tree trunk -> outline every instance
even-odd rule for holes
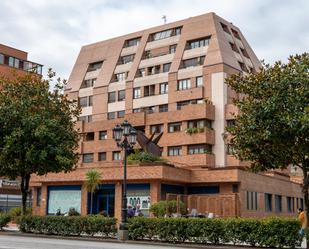
[[[309,184],[309,178],[308,173],[309,163],[305,161],[305,163],[303,165],[303,186],[302,191],[304,196],[305,212],[307,220],[308,223],[309,213],[309,194],[308,190]],[[306,241],[307,243],[306,248],[309,248],[309,238],[307,238]]]
[[[30,174],[25,174],[27,175],[22,176],[21,183],[22,202],[22,208],[21,213],[23,217],[26,213],[26,207],[28,194],[29,190]]]
[[[92,211],[93,207],[93,192],[91,192],[91,194],[90,199],[91,197],[90,204],[90,214],[92,214],[93,209]]]

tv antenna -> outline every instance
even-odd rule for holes
[[[162,18],[164,22],[165,25],[167,21],[167,19],[166,15],[163,15]]]

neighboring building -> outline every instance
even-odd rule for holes
[[[25,73],[30,72],[36,73],[40,75],[42,74],[42,65],[29,61],[28,62],[27,56],[28,56],[27,52],[22,51],[2,44],[0,44],[0,75],[4,75],[4,76],[12,78]]]
[[[29,72],[34,73],[41,75],[42,73],[42,65],[32,62],[28,61],[27,56],[27,52],[22,51],[2,44],[0,44],[0,76],[4,76],[10,79],[12,79],[18,76],[21,76]],[[0,211],[8,211],[10,208],[20,206],[21,202],[21,196],[19,188],[20,181],[12,181],[0,176]]]
[[[65,213],[70,207],[74,207],[84,215],[88,213],[90,203],[88,193],[84,183],[86,171],[94,168],[102,173],[102,182],[95,194],[93,208],[96,214],[104,209],[111,216],[120,217],[123,172],[122,159],[123,154],[113,141],[112,128],[126,119],[137,129],[144,132],[149,137],[154,133],[164,132],[159,144],[162,149],[162,156],[175,166],[158,165],[128,165],[128,200],[133,203],[140,202],[144,213],[148,214],[149,204],[166,199],[178,199],[184,201],[189,209],[195,208],[200,212],[211,212],[221,216],[295,215],[296,207],[303,205],[300,185],[290,181],[289,176],[281,172],[272,172],[265,174],[253,174],[243,169],[248,163],[239,161],[230,155],[231,149],[224,141],[223,136],[226,126],[233,122],[233,113],[238,113],[231,100],[237,95],[223,83],[225,78],[233,74],[259,70],[261,64],[238,28],[215,14],[207,14],[160,26],[82,47],[68,82],[66,92],[73,99],[78,99],[83,111],[77,125],[84,137],[80,144],[81,160],[76,170],[67,174],[49,174],[43,177],[33,177],[31,184],[34,191],[34,213],[43,215],[55,213],[58,208]]]

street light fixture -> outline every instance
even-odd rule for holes
[[[127,162],[127,155],[129,151],[133,149],[133,147],[136,143],[137,137],[137,133],[136,131],[126,119],[121,125],[116,125],[113,129],[113,137],[117,144],[117,146],[124,150],[124,161],[123,159],[124,167],[124,175],[123,184],[122,199],[122,203],[121,222],[119,228],[119,232],[118,236],[119,240],[123,240],[123,241],[128,239],[127,218]]]

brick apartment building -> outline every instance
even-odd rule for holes
[[[66,91],[71,98],[78,99],[82,110],[77,126],[84,135],[79,147],[80,162],[76,170],[67,174],[49,174],[43,177],[33,177],[31,184],[34,194],[33,203],[34,213],[42,215],[55,213],[58,208],[65,213],[70,207],[74,207],[84,215],[88,213],[90,205],[89,196],[85,184],[85,173],[90,169],[97,169],[102,175],[101,182],[95,194],[93,209],[95,213],[105,210],[110,216],[120,217],[123,170],[122,161],[123,155],[112,138],[112,128],[127,119],[137,130],[143,131],[149,138],[153,133],[164,133],[158,144],[162,149],[162,156],[173,165],[128,165],[128,202],[140,202],[145,215],[149,214],[149,205],[164,199],[176,199],[184,201],[190,210],[196,208],[200,213],[211,212],[221,216],[295,215],[296,208],[303,205],[300,185],[291,181],[287,172],[270,172],[263,174],[256,174],[243,170],[247,163],[239,161],[230,154],[230,149],[223,139],[225,127],[233,123],[233,113],[238,113],[231,100],[237,96],[224,84],[224,79],[232,74],[259,70],[261,64],[241,32],[237,27],[213,13],[203,15],[194,17],[88,45],[82,47],[69,79]]]
[[[28,53],[2,44],[0,44],[0,75],[11,79],[18,76],[21,76],[29,72],[33,72],[42,75],[42,65],[29,61],[28,60]],[[12,207],[19,206],[21,202],[21,195],[19,189],[19,181],[12,181],[0,176],[0,211],[6,211]]]

